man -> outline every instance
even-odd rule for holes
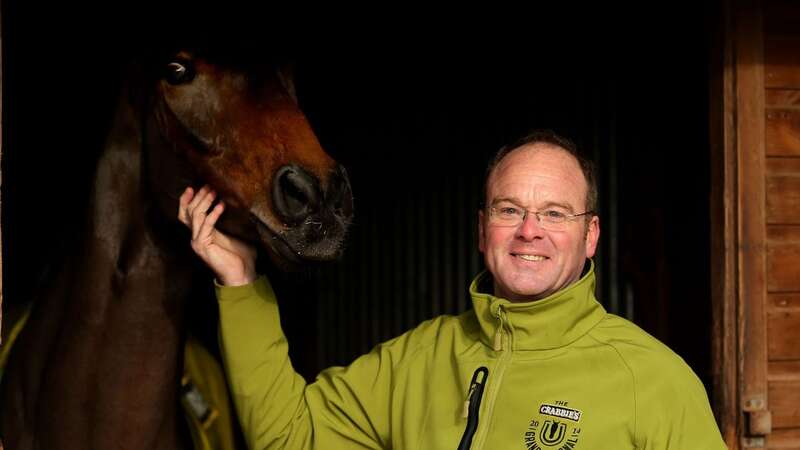
[[[193,248],[217,274],[223,354],[239,416],[251,448],[538,449],[725,449],[702,385],[681,358],[630,322],[607,313],[594,297],[595,280],[592,260],[601,231],[596,213],[597,188],[590,164],[578,156],[572,143],[552,133],[536,132],[499,152],[487,170],[485,206],[478,214],[479,244],[488,271],[478,275],[470,286],[473,309],[457,317],[441,316],[381,345],[346,368],[332,368],[322,372],[310,386],[291,368],[274,295],[265,277],[255,278],[252,250],[214,230],[221,206],[205,215],[214,197],[206,190],[182,195],[179,218],[193,229]]]

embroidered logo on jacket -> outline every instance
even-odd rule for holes
[[[525,434],[524,441],[526,450],[571,450],[576,448],[581,430],[577,426],[582,416],[582,412],[576,409],[568,408],[566,401],[558,401],[553,404],[544,403],[539,406],[538,415],[533,418],[529,424],[528,430]]]
[[[577,422],[580,420],[581,412],[578,410],[557,406],[546,404],[542,404],[539,409],[539,412],[542,414],[559,418],[563,418],[571,420]]]

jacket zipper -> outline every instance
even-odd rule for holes
[[[498,326],[495,337],[495,350],[500,352],[500,357],[495,370],[493,382],[487,394],[487,404],[485,410],[486,416],[490,418],[493,415],[494,403],[498,394],[506,367],[512,355],[513,341],[513,334],[510,326],[507,322],[505,311],[501,305],[497,312]],[[485,427],[480,433],[476,433],[476,449],[481,449],[485,443],[489,431]]]
[[[478,427],[479,411],[484,388],[488,377],[488,369],[485,367],[479,367],[473,374],[467,398],[464,405],[464,413],[466,414],[467,422],[465,430],[461,440],[458,446],[458,450],[469,450],[475,433]]]

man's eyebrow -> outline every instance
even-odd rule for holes
[[[509,202],[514,204],[518,206],[522,206],[522,202],[517,198],[513,197],[499,197],[501,198],[496,198],[492,200],[491,205],[494,206],[502,202]]]
[[[545,209],[553,207],[557,207],[566,210],[570,213],[574,213],[574,208],[573,210],[572,206],[567,203],[558,202],[554,201],[548,201],[541,206],[541,209]]]
[[[560,202],[554,201],[548,201],[540,206],[539,210],[543,210],[548,208],[557,207],[565,210],[570,213],[574,213],[572,206],[567,203]],[[517,198],[513,197],[502,197],[493,199],[491,205],[494,206],[502,202],[509,202],[517,206],[522,207],[522,201]]]

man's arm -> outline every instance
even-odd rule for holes
[[[294,371],[288,356],[288,344],[281,329],[277,304],[274,294],[266,278],[260,277],[251,285],[217,288],[220,310],[220,330],[223,355],[235,404],[250,448],[329,449],[343,449],[360,448],[377,449],[388,447],[389,421],[389,404],[393,363],[389,352],[381,346],[360,358],[348,368],[334,368],[324,371],[313,384],[307,386],[304,379]]]
[[[390,389],[393,365],[390,353],[380,347],[360,358],[347,369],[337,368],[326,370],[314,384],[307,386],[304,379],[294,371],[288,356],[288,345],[281,329],[277,303],[274,293],[265,277],[255,279],[255,249],[216,230],[214,225],[224,210],[224,204],[220,203],[210,211],[215,195],[207,186],[196,193],[189,187],[180,198],[178,218],[192,230],[192,248],[214,272],[219,282],[217,289],[220,311],[220,333],[224,360],[239,419],[250,448],[333,449],[365,448],[376,449],[388,446]]]
[[[636,381],[637,437],[637,445],[644,450],[722,450],[726,449],[714,417],[703,385],[689,367],[675,355],[676,362],[672,364],[644,369]]]

